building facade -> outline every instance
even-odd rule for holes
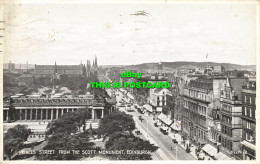
[[[240,79],[234,78],[234,79],[227,77],[227,79],[226,84],[224,88],[221,92],[221,97],[220,101],[221,105],[220,109],[220,113],[221,135],[221,144],[220,149],[221,151],[229,156],[239,159],[241,158],[241,145],[240,145],[242,134],[242,122],[241,118],[242,112],[242,99],[241,95],[242,87],[246,80],[244,79]]]
[[[256,81],[254,80],[249,80],[246,85],[242,86],[242,117],[241,115],[242,123],[242,143],[241,141],[242,149],[242,156],[243,160],[255,160],[256,158],[256,112],[255,114],[256,108]]]
[[[169,91],[168,89],[164,88],[154,88],[156,89],[151,89],[150,95],[150,99],[149,104],[152,106],[154,114],[155,113],[161,113],[164,106],[165,108],[167,104],[166,103],[166,96]]]
[[[187,137],[195,144],[199,145],[203,145],[207,143],[208,130],[208,117],[210,110],[211,106],[209,105],[212,103],[213,91],[213,80],[211,79],[197,79],[193,81],[192,81],[185,87],[184,88],[183,101],[184,99],[182,119],[183,117],[182,124],[182,129],[183,135]]]
[[[30,121],[41,120],[50,120],[57,119],[65,113],[70,112],[76,112],[79,110],[88,110],[92,115],[92,119],[94,120],[103,118],[105,114],[109,113],[115,110],[114,104],[109,101],[105,101],[101,99],[95,99],[93,95],[88,95],[88,97],[82,98],[47,98],[43,97],[33,98],[22,97],[10,98],[5,98],[3,106],[3,121],[18,120],[26,120]]]

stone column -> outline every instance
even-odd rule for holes
[[[19,119],[22,120],[22,110],[20,108],[19,113]]]
[[[6,113],[6,120],[9,121],[9,110],[7,110]]]
[[[53,120],[53,110],[55,109],[51,109],[51,120]]]
[[[104,109],[102,109],[102,113],[101,118],[103,118],[104,114]]]
[[[36,116],[35,120],[38,120],[38,109],[36,109]]]
[[[30,120],[32,120],[32,115],[33,109],[30,109]]]
[[[94,109],[92,107],[92,119],[95,119],[94,113],[95,113]]]
[[[25,109],[25,120],[27,120],[27,109]]]
[[[43,117],[43,109],[40,109],[41,113],[41,118],[40,118],[42,121]]]
[[[58,119],[59,109],[56,109],[56,119]]]
[[[50,110],[46,109],[46,120],[48,120],[48,111]]]

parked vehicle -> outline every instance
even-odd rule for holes
[[[172,142],[177,144],[178,142],[176,139],[172,139]]]
[[[187,145],[186,152],[188,153],[192,152],[191,151],[189,147]]]
[[[156,123],[153,124],[155,125],[153,126],[158,127],[158,124]]]
[[[161,128],[160,127],[160,131],[165,135],[168,135],[168,132],[165,130]]]

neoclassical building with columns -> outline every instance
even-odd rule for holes
[[[4,98],[3,105],[3,121],[6,122],[17,120],[37,121],[38,120],[44,121],[45,120],[52,120],[57,119],[65,113],[70,112],[75,112],[80,109],[84,110],[88,110],[91,112],[93,120],[97,120],[103,118],[105,114],[107,114],[115,110],[115,103],[104,99],[96,99],[92,96],[85,98],[44,98],[46,97],[36,98],[21,97],[15,98]],[[10,112],[13,110],[16,112]],[[16,114],[10,114],[14,113]]]

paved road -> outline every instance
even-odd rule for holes
[[[148,129],[144,135],[147,135],[146,138],[151,138],[149,139],[155,141],[156,145],[158,145],[160,148],[160,152],[164,154],[163,156],[162,154],[160,158],[166,160],[195,160],[195,158],[184,150],[180,145],[176,144],[173,143],[171,138],[167,135],[162,134],[159,129],[159,128],[154,126],[153,123],[152,117],[143,115],[141,116],[145,119],[141,122],[138,118],[141,114],[140,115],[137,111],[131,112],[129,112],[125,111],[125,107],[119,108],[119,109],[129,114],[133,115],[135,121],[138,127],[143,129],[141,130]],[[122,99],[123,96],[121,92],[115,92],[120,95],[116,96],[117,102]],[[177,159],[176,156],[176,145],[177,147]],[[147,134],[148,132],[148,136]]]
[[[172,160],[176,160],[176,152],[175,148],[177,145],[177,160],[194,160],[194,158],[181,147],[179,146],[181,145],[175,144],[173,143],[171,138],[167,135],[162,134],[159,129],[158,127],[154,127],[152,117],[147,116],[143,115],[141,116],[145,119],[141,122],[138,118],[140,114],[139,113],[135,111],[136,112],[127,112],[128,114],[132,114],[135,118],[136,123],[140,125],[145,129],[147,130],[148,128],[148,134],[158,145],[162,150],[167,157],[167,158]],[[175,149],[171,150],[171,147]],[[147,125],[148,123],[148,127]]]

